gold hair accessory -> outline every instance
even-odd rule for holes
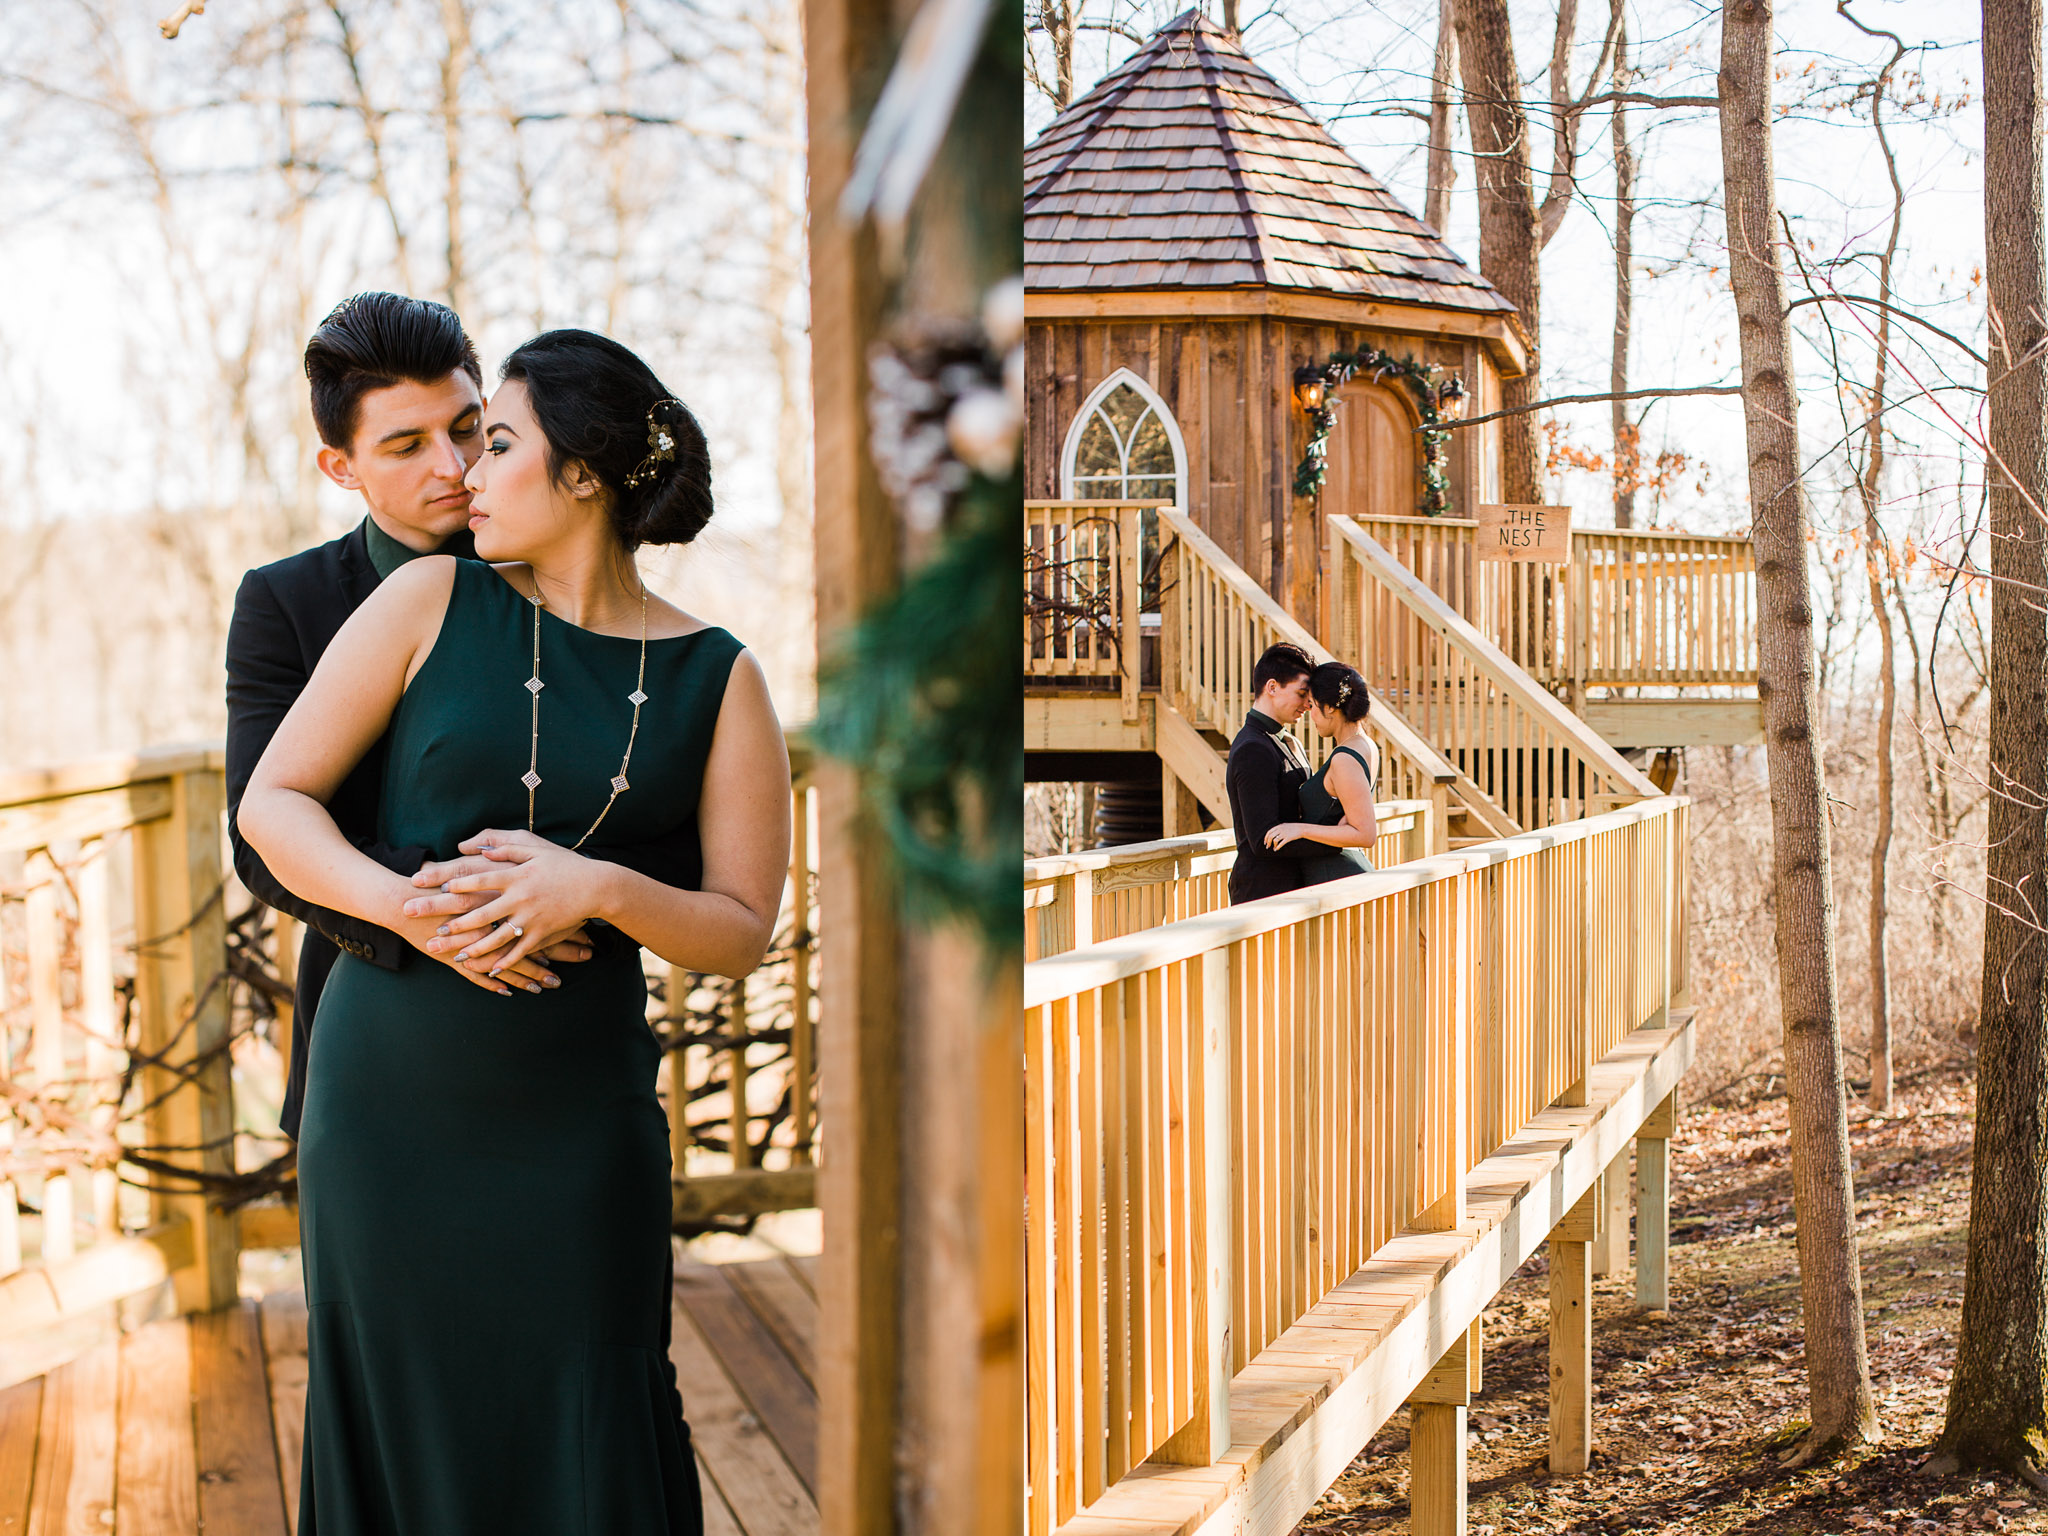
[[[676,458],[676,436],[674,427],[659,420],[657,415],[666,405],[682,409],[681,403],[671,397],[665,397],[651,405],[647,416],[649,453],[624,480],[627,488],[637,488],[660,474],[660,465]]]

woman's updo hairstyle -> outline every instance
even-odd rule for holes
[[[693,415],[631,350],[606,337],[576,328],[545,332],[520,345],[502,364],[501,379],[525,385],[534,415],[546,439],[546,460],[552,480],[561,485],[568,464],[581,463],[608,491],[610,516],[619,538],[628,551],[642,545],[687,544],[700,533],[712,515],[711,471],[705,435]]]
[[[1335,710],[1351,721],[1362,720],[1369,712],[1370,700],[1365,681],[1357,670],[1343,663],[1332,661],[1317,666],[1309,676],[1309,692],[1312,699],[1325,710]]]

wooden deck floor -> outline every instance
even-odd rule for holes
[[[30,1381],[0,1391],[0,1536],[192,1536],[203,1527],[206,1536],[295,1536],[305,1381],[305,1307],[300,1291],[279,1291],[220,1314],[155,1321]],[[686,1259],[678,1268],[673,1351],[705,1489],[707,1536],[814,1536],[817,1416],[815,1259],[779,1257],[717,1266]]]

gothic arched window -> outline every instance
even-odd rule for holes
[[[1066,440],[1062,470],[1066,497],[1073,500],[1167,500],[1184,507],[1185,453],[1176,422],[1152,388],[1128,369],[1119,369],[1096,387],[1082,407]]]

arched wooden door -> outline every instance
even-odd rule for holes
[[[1422,490],[1419,437],[1414,430],[1421,420],[1413,405],[1396,392],[1401,386],[1355,381],[1337,392],[1338,418],[1329,443],[1328,473],[1322,509],[1364,518],[1418,515]]]

